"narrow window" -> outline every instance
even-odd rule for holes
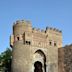
[[[28,41],[26,41],[26,44],[28,44]]]
[[[29,46],[31,44],[29,40]]]
[[[56,42],[55,41],[54,46],[57,46]]]
[[[49,45],[52,45],[52,42],[50,40]]]
[[[19,40],[19,37],[17,37],[17,40]]]

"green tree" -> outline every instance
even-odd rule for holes
[[[1,52],[0,59],[0,70],[6,72],[11,72],[11,66],[12,54],[12,50],[9,48],[7,48],[6,51],[5,50],[2,54]]]

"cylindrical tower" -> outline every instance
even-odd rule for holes
[[[14,23],[13,28],[13,35],[11,35],[10,40],[10,45],[13,49],[12,56],[12,72],[29,72],[28,69],[29,71],[29,66],[28,68],[30,59],[28,61],[28,59],[30,56],[30,46],[31,36],[28,37],[28,34],[29,36],[32,30],[31,23],[29,21],[25,21],[21,20],[23,21],[16,21],[16,23]],[[26,44],[25,45],[25,43],[26,43]]]
[[[22,20],[23,21],[16,21],[16,23],[14,23],[13,28],[13,33],[15,36],[19,34],[23,34],[25,32],[31,31],[32,26],[31,28],[31,22],[30,21],[26,21]]]

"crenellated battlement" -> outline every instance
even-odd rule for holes
[[[13,23],[13,26],[20,24],[25,24],[23,25],[31,26],[31,21],[27,20],[17,20],[17,21]]]
[[[50,27],[46,27],[46,31],[51,30],[49,31],[54,31],[60,33],[62,33],[62,31],[56,28]]]
[[[42,30],[39,28],[32,28],[33,33],[34,32],[41,33],[45,33],[45,30],[42,29]]]
[[[62,31],[56,28],[50,27],[46,27],[46,29],[45,30],[41,30],[38,28],[39,29],[35,28],[32,28],[32,31],[45,33],[49,31],[57,32],[58,33],[62,33]],[[31,21],[27,20],[18,20],[12,24],[14,25],[12,26],[22,25],[23,26],[24,25],[28,27],[28,26],[31,27],[32,27],[32,25]]]
[[[15,22],[13,26],[13,36],[11,38],[11,44],[12,46],[14,42],[22,41],[25,42],[23,41],[29,42],[33,45],[34,43],[34,45],[38,45],[38,43],[42,44],[41,47],[44,43],[45,46],[49,45],[50,42],[52,44],[53,42],[53,46],[55,44],[56,46],[56,43],[58,47],[61,47],[62,45],[62,31],[61,31],[58,29],[50,27],[46,27],[45,29],[36,28],[32,28],[32,25],[30,21],[20,20],[19,20]]]
[[[61,35],[62,31],[56,28],[48,27],[47,26],[45,30],[42,29],[41,31],[38,27],[38,29],[36,28],[32,28],[32,31],[35,32],[45,33],[45,34],[49,32],[50,31],[58,33],[60,33]]]

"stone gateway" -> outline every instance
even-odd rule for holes
[[[10,37],[10,45],[12,48],[13,49],[12,54],[12,72],[59,72],[58,63],[58,54],[59,50],[58,52],[59,48],[63,47],[62,46],[62,32],[59,30],[58,29],[49,27],[49,29],[47,26],[45,30],[35,29],[37,28],[32,28],[32,25],[30,21],[26,21],[22,20],[20,21],[16,21],[13,26],[13,33]]]

